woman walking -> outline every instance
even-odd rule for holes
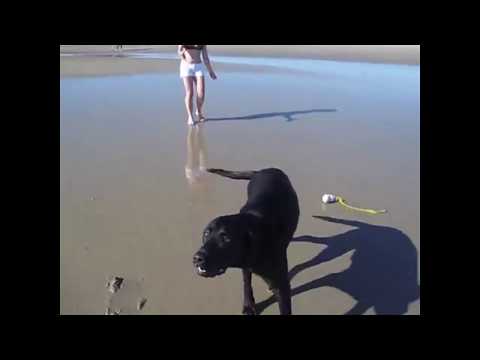
[[[185,103],[188,116],[187,123],[192,126],[197,122],[205,122],[205,117],[203,113],[203,107],[205,99],[205,75],[207,71],[213,80],[217,78],[210,62],[207,49],[207,45],[178,45],[178,54],[181,58],[180,71],[180,76],[183,80],[186,95],[185,98]],[[196,101],[197,109],[195,114],[197,118],[196,121],[193,115],[193,101],[194,87],[196,91]]]

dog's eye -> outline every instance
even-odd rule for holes
[[[206,230],[203,235],[202,242],[203,243],[205,244],[207,240],[207,238],[210,233],[210,231],[208,230]]]

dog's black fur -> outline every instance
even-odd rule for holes
[[[256,315],[255,304],[251,282],[251,276],[253,272],[263,279],[278,299],[280,314],[285,315],[291,314],[291,304],[290,285],[288,275],[287,248],[297,228],[299,216],[298,198],[287,176],[279,169],[271,168],[258,171],[235,172],[218,169],[207,169],[208,172],[234,179],[250,180],[248,187],[248,200],[238,214],[218,217],[207,226],[203,235],[203,245],[194,256],[194,261],[198,274],[205,277],[213,277],[224,273],[227,268],[241,268],[243,273],[244,293],[243,314]]]

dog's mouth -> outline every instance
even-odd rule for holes
[[[224,268],[220,268],[214,271],[210,270],[208,270],[200,266],[196,266],[196,268],[197,274],[203,277],[208,277],[206,278],[215,277],[221,275],[226,272],[226,269]]]

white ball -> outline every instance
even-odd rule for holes
[[[328,194],[324,194],[322,197],[322,199],[323,203],[327,204],[336,202],[336,196],[334,195]]]

